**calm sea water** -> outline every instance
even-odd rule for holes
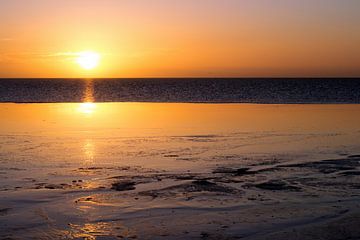
[[[230,103],[360,103],[360,79],[351,79],[94,79],[90,80],[80,79],[0,79],[0,102],[20,102],[24,103],[37,102],[81,102],[85,101],[104,102],[191,102]]]

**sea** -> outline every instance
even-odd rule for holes
[[[36,103],[81,102],[87,101],[98,102],[151,102],[196,103],[250,103],[273,104],[306,104],[313,103],[332,104],[336,103],[351,104],[360,104],[360,78],[161,78],[131,79],[126,79],[0,79],[0,102],[29,103]]]

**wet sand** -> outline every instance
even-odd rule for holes
[[[360,125],[360,105],[252,105],[234,104],[224,105],[202,104],[0,104],[1,119],[0,127],[0,239],[359,239],[360,205]]]

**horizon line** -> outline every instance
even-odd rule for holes
[[[188,76],[190,77],[96,77],[92,78],[86,77],[0,77],[0,80],[9,79],[27,79],[31,80],[40,79],[65,79],[84,80],[88,80],[111,79],[360,79],[360,76],[313,76],[315,77],[309,76],[289,77],[285,76],[275,77],[260,77],[256,76],[246,77],[223,77],[219,76],[211,77],[192,77]]]

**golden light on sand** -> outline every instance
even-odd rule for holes
[[[80,52],[77,58],[76,57],[76,61],[83,69],[87,70],[91,70],[95,68],[99,65],[100,59],[100,54],[97,53],[92,51],[83,51],[85,52]]]

